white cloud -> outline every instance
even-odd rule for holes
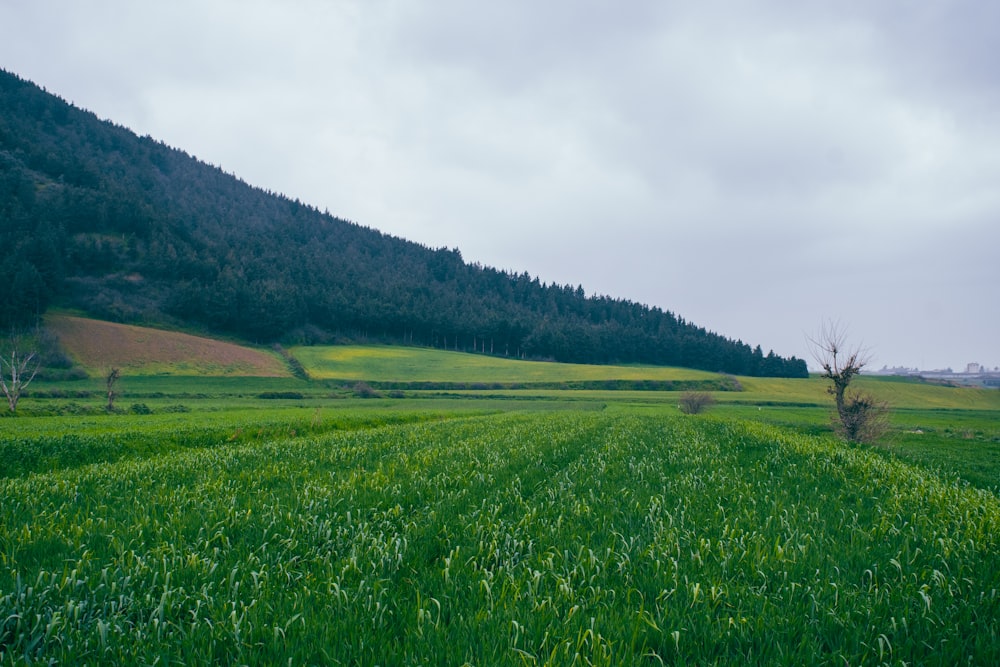
[[[805,355],[802,333],[828,317],[839,317],[872,343],[880,362],[956,366],[972,359],[1000,365],[993,337],[1000,315],[982,305],[1000,280],[996,262],[1000,209],[1000,118],[993,31],[1000,9],[967,0],[914,3],[670,2],[351,2],[77,3],[44,0],[0,8],[0,62],[98,114],[164,140],[261,186],[283,192],[355,221],[432,246],[459,246],[467,259],[539,275],[548,280],[663,306],[709,328],[787,354]]]

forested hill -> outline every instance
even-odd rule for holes
[[[664,364],[749,375],[806,376],[806,365],[712,333],[664,310],[610,297],[586,297],[582,288],[545,284],[527,274],[515,274],[464,262],[458,250],[433,249],[342,220],[295,200],[254,187],[179,150],[100,119],[0,69],[0,328],[29,325],[52,304],[75,308],[111,321],[188,323],[258,341],[326,342],[339,339],[381,340],[568,362]]]

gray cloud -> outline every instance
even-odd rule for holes
[[[259,185],[287,193],[355,221],[432,246],[459,246],[468,259],[667,308],[710,329],[787,354],[808,355],[804,335],[825,318],[840,318],[873,348],[877,363],[957,367],[970,360],[998,366],[996,290],[1000,167],[999,79],[991,60],[1000,8],[969,1],[808,3],[554,2],[180,2],[166,3],[40,1],[0,10],[2,65],[103,116],[164,140]]]

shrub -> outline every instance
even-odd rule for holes
[[[378,398],[382,396],[374,389],[368,384],[364,382],[359,382],[352,388],[356,397],[363,398]]]
[[[290,391],[272,391],[268,392],[264,392],[257,395],[258,398],[271,400],[280,399],[303,399],[304,395],[300,392]]]
[[[712,395],[706,392],[687,391],[682,394],[679,404],[680,410],[685,414],[698,414],[704,411],[713,405],[716,402]]]
[[[872,444],[884,435],[889,427],[889,409],[887,403],[879,400],[867,392],[856,392],[848,395],[838,413],[838,418],[834,421],[837,432],[850,442]]]

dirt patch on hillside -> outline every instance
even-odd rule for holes
[[[89,371],[99,373],[108,367],[117,367],[142,374],[276,377],[288,377],[289,373],[281,360],[269,353],[231,343],[180,333],[69,316],[47,317],[47,325],[58,337],[64,349],[74,360]]]

